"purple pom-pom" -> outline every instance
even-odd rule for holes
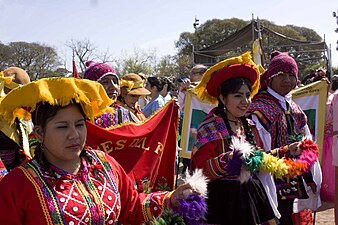
[[[207,210],[207,205],[204,197],[196,194],[190,194],[187,199],[182,199],[180,200],[178,208],[174,209],[174,212],[182,216],[184,220],[187,225],[197,225],[201,223],[205,218]]]
[[[230,159],[226,165],[226,169],[228,173],[229,176],[239,176],[241,171],[241,166],[242,168],[243,161],[241,157],[242,157],[242,153],[239,151],[235,149],[233,151],[233,158],[231,160]]]

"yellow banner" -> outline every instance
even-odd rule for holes
[[[182,150],[179,155],[184,158],[191,158],[191,154],[193,145],[196,137],[197,129],[200,124],[204,119],[211,109],[212,109],[218,105],[210,104],[200,101],[197,97],[191,90],[186,91],[186,96],[184,108],[184,113],[182,129],[181,136],[181,146]]]
[[[314,140],[319,146],[319,158],[321,162],[323,149],[324,133],[326,111],[327,89],[327,85],[326,81],[318,81],[296,89],[292,91],[292,96],[294,101],[300,106],[307,116],[309,122],[307,122]]]

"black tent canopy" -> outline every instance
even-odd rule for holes
[[[316,42],[297,40],[274,31],[260,24],[258,20],[253,20],[249,24],[226,38],[210,46],[198,50],[194,50],[193,55],[195,64],[202,64],[210,66],[225,58],[237,55],[249,50],[252,50],[253,41],[257,39],[259,35],[265,35],[268,39],[274,36],[285,40],[286,45],[273,45],[268,43],[268,45],[262,45],[264,62],[268,63],[270,53],[275,50],[286,51],[295,58],[297,62],[301,63],[306,61],[317,62],[324,59],[324,63],[328,69],[331,69],[331,62],[330,51],[325,42]]]

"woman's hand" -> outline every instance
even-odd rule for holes
[[[301,149],[299,147],[300,142],[295,142],[291,144],[290,144],[288,148],[288,151],[289,149],[291,155],[293,156],[297,156],[301,154]]]
[[[194,191],[192,187],[189,183],[185,183],[176,188],[173,192],[171,196],[171,203],[173,207],[178,207],[180,199],[186,199],[189,195],[193,193],[197,193],[195,189]]]
[[[180,86],[180,90],[181,92],[185,92],[190,86],[191,84],[190,79],[183,79],[181,85]]]
[[[228,152],[228,161],[231,160],[232,160],[233,156],[233,151],[229,151],[231,152]]]

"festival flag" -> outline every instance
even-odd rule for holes
[[[261,45],[261,38],[257,38],[253,43],[252,50],[253,48],[253,61],[258,65],[263,65],[263,53]]]
[[[74,78],[80,78],[78,74],[77,67],[76,69],[76,65],[74,57],[73,58],[72,63],[73,69],[72,74]]]
[[[144,192],[148,193],[152,191],[163,190],[172,190],[174,186],[175,163],[176,155],[176,147],[178,116],[178,111],[173,100],[172,100],[153,115],[142,124],[128,123],[107,129],[101,128],[92,123],[87,122],[87,145],[95,149],[101,150],[114,157],[120,164],[133,181],[139,192]]]
[[[307,122],[308,125],[314,140],[319,146],[319,157],[320,161],[322,160],[324,133],[325,122],[326,110],[327,86],[326,81],[318,81],[296,89],[291,92],[293,100],[298,104],[307,116],[308,121]]]
[[[191,88],[186,92],[186,96],[184,108],[184,113],[182,129],[181,136],[181,146],[182,150],[180,154],[181,157],[190,159],[192,150],[196,137],[197,129],[206,116],[210,111],[212,109],[217,106],[217,105],[204,102],[200,101],[197,96]]]

